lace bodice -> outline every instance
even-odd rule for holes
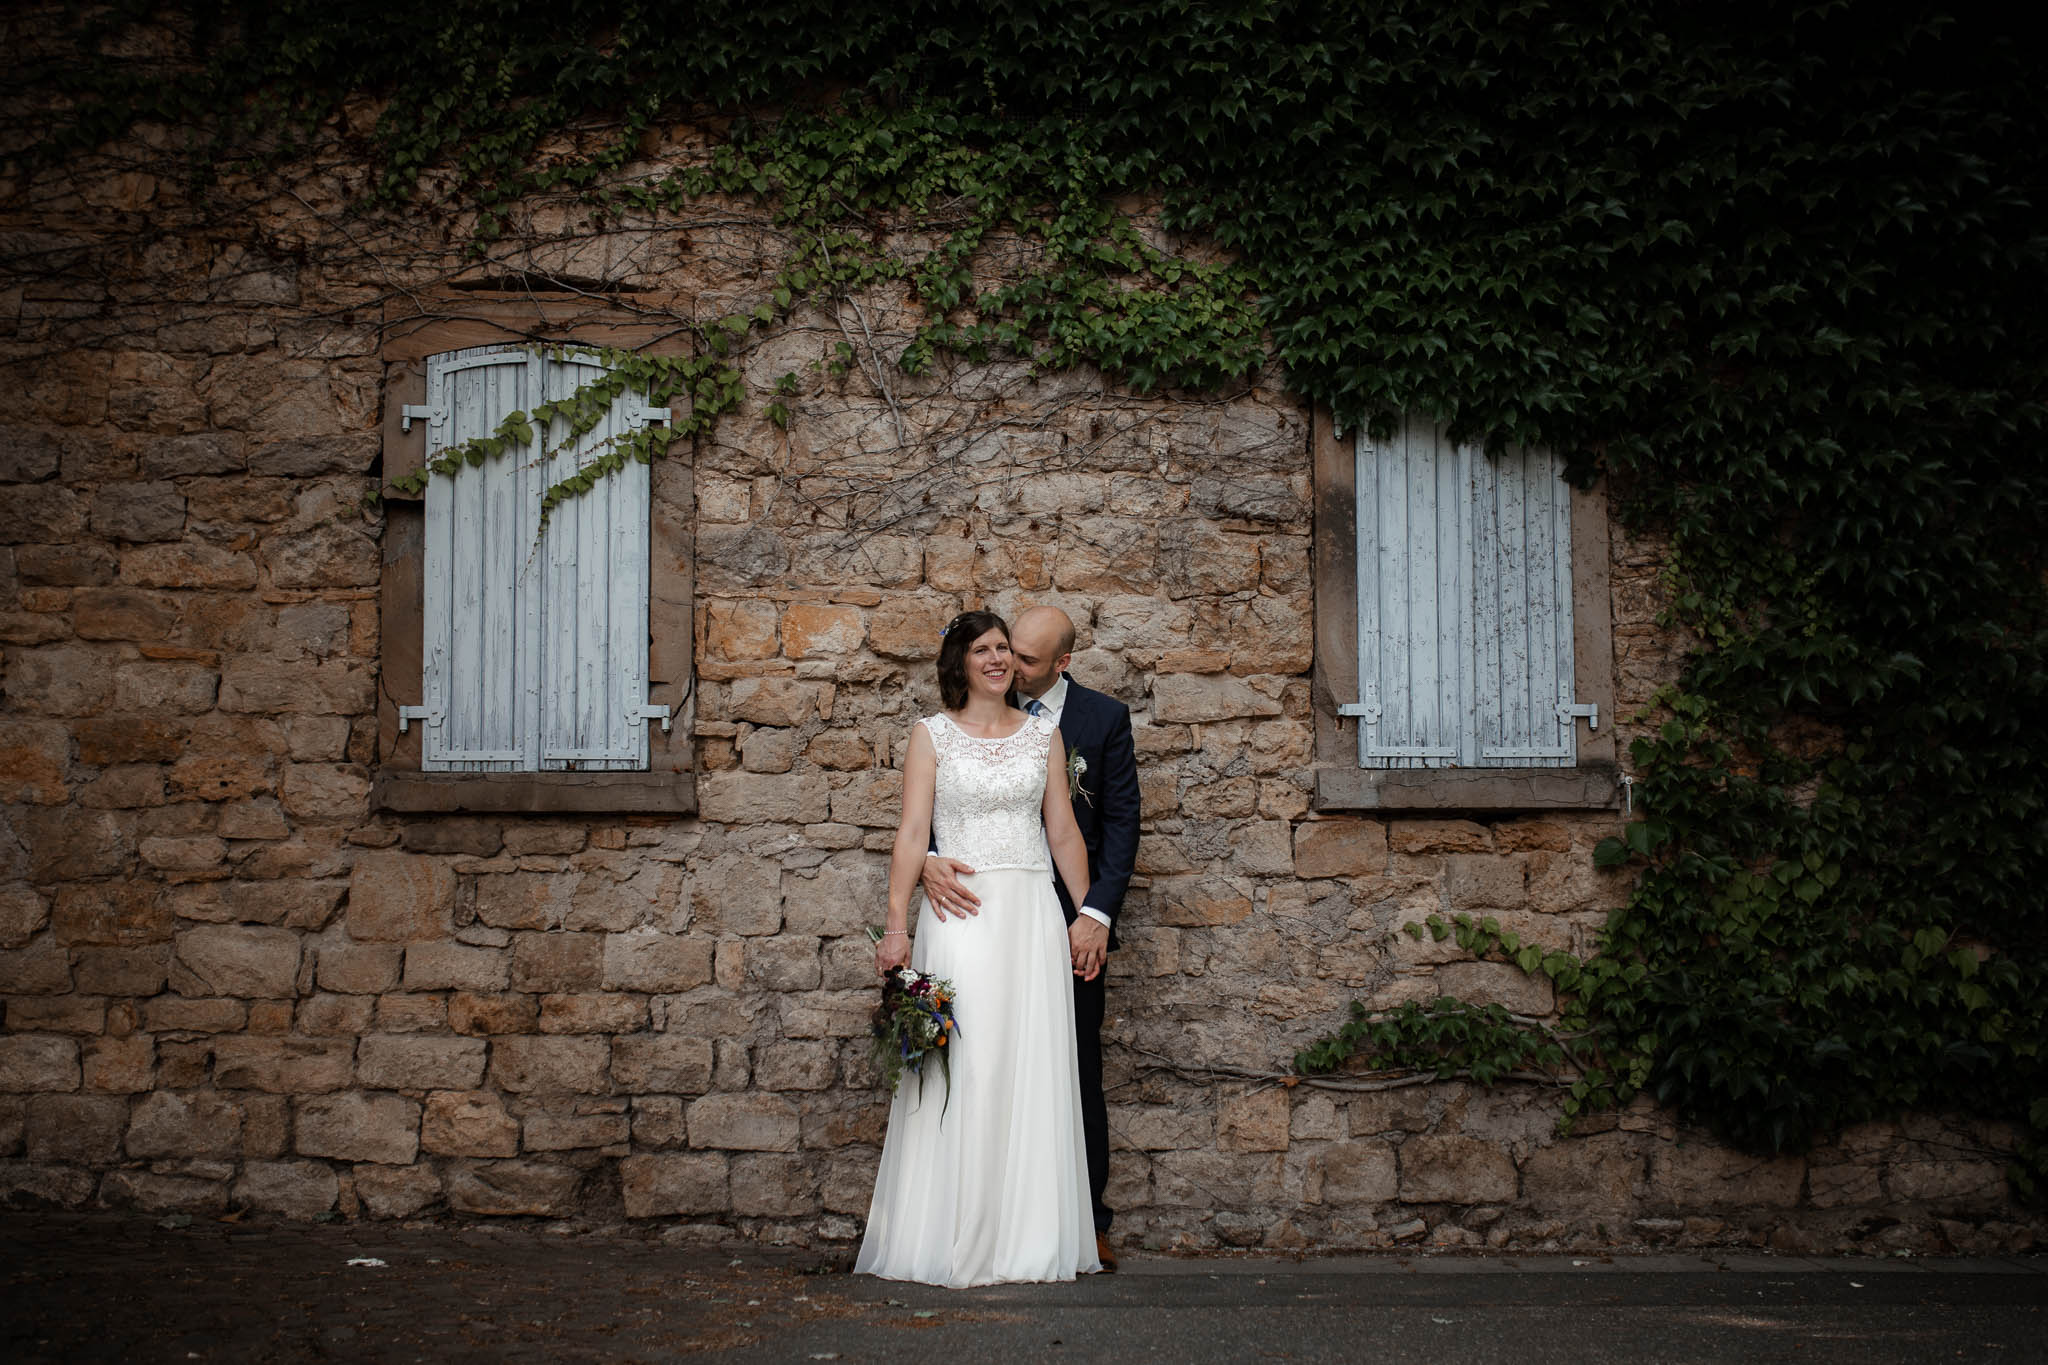
[[[992,740],[968,735],[942,713],[923,719],[937,756],[933,825],[938,853],[962,860],[978,870],[1010,867],[1050,870],[1041,817],[1049,744],[1055,727],[1048,718],[1033,716],[1013,734]]]

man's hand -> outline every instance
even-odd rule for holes
[[[1088,981],[1095,980],[1105,965],[1109,936],[1109,927],[1088,915],[1078,915],[1069,928],[1070,949],[1074,974]]]
[[[924,860],[921,881],[936,918],[943,921],[949,913],[962,919],[978,914],[979,899],[966,888],[960,878],[973,875],[974,869],[961,861],[929,853]]]

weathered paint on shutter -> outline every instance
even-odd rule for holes
[[[1453,446],[1434,426],[1410,420],[1389,440],[1357,439],[1359,658],[1360,702],[1344,709],[1359,718],[1360,766],[1385,768],[1570,766],[1575,760],[1569,523],[1569,492],[1554,456],[1516,451],[1492,459],[1476,448]]]
[[[1568,766],[1576,761],[1575,724],[1569,711],[1574,699],[1569,489],[1556,458],[1546,452],[1512,450],[1497,457],[1471,460],[1474,540],[1474,617],[1478,656],[1475,671],[1478,762],[1482,767]]]
[[[537,524],[538,496],[529,460],[516,451],[429,481],[425,496],[423,696],[427,713],[421,760],[426,770],[508,770],[534,767],[538,688],[538,617],[532,588],[537,576],[527,553]],[[501,347],[478,347],[431,357],[428,364],[428,406],[447,413],[429,432],[429,454],[492,431],[509,412],[528,408],[537,373],[526,351]]]
[[[624,469],[598,480],[590,491],[556,506],[540,549],[545,568],[541,768],[635,769],[647,766],[648,732],[638,713],[647,698],[650,483],[648,466],[630,460]],[[549,458],[543,487],[573,475],[592,454],[636,424],[640,399],[630,394],[620,400],[597,427]],[[543,362],[547,397],[562,399],[602,370],[595,358],[549,356]],[[567,436],[567,422],[558,418],[549,435],[550,447]]]
[[[1363,708],[1360,718],[1360,760],[1362,767],[1451,767],[1467,752],[1470,729],[1468,559],[1461,469],[1466,457],[1431,427],[1409,422],[1388,441],[1376,441],[1361,433],[1357,443],[1358,527],[1359,674]]]

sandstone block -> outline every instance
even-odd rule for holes
[[[870,650],[885,658],[908,661],[920,661],[936,658],[943,628],[958,611],[954,599],[919,595],[894,598],[875,607],[870,614],[868,636]]]
[[[1554,989],[1547,979],[1527,974],[1510,962],[1453,962],[1437,967],[1436,983],[1440,993],[1470,1004],[1499,1004],[1512,1012],[1531,1015],[1546,1015],[1554,1008]]]
[[[70,728],[60,723],[9,716],[0,718],[0,802],[57,805],[66,800],[71,736]]]
[[[829,819],[831,795],[824,773],[759,774],[740,771],[705,773],[698,779],[700,817],[707,822],[740,825],[775,823],[810,824]]]
[[[788,1038],[861,1037],[867,1034],[874,997],[872,988],[831,992],[823,990],[784,997],[780,1003],[782,1019],[781,1035]]]
[[[187,1031],[201,1033],[224,1033],[241,1030],[246,1018],[246,1006],[238,1000],[218,999],[188,1000],[178,996],[164,995],[148,1001],[145,1014],[146,1027],[155,1031]]]
[[[92,1195],[97,1181],[91,1173],[67,1166],[42,1166],[19,1161],[0,1160],[0,1207],[14,1209],[50,1207],[75,1208],[82,1206]]]
[[[837,1048],[823,1041],[785,1041],[770,1044],[763,1048],[754,1068],[754,1079],[758,1085],[773,1091],[816,1091],[830,1088],[837,1081]]]
[[[31,1162],[106,1167],[118,1160],[128,1117],[128,1100],[119,1097],[90,1095],[40,1094],[32,1096],[27,1103],[24,1137],[26,1158]]]
[[[623,1144],[629,1140],[629,1117],[623,1113],[602,1113],[582,1115],[561,1115],[539,1114],[529,1116],[524,1122],[523,1145],[528,1152],[584,1150]]]
[[[369,468],[379,450],[376,436],[350,433],[282,440],[263,445],[248,457],[248,469],[251,475],[303,478],[325,473],[359,473]]]
[[[368,536],[343,524],[330,522],[299,533],[272,537],[263,544],[263,556],[274,584],[282,588],[304,588],[374,586],[378,581],[380,566],[377,543]]]
[[[793,1104],[777,1094],[710,1094],[690,1104],[687,1120],[692,1147],[758,1151],[794,1152],[799,1142],[799,1117]]]
[[[1180,794],[1180,810],[1187,818],[1201,820],[1246,818],[1256,813],[1258,785],[1254,778],[1241,777],[1189,784]]]
[[[799,1156],[755,1152],[731,1158],[729,1181],[733,1212],[742,1215],[777,1217],[799,1217],[815,1214],[820,1206],[816,1182]]]
[[[107,1014],[106,1001],[98,997],[72,994],[60,996],[31,996],[12,999],[6,1004],[6,1027],[10,1033],[61,1033],[95,1035],[105,1032]]]
[[[480,1038],[369,1034],[358,1040],[356,1064],[358,1081],[366,1086],[395,1090],[471,1090],[481,1085],[486,1065],[487,1042]]]
[[[55,937],[64,944],[131,946],[167,941],[173,937],[173,914],[157,885],[139,881],[65,885],[58,890],[51,921]]]
[[[708,983],[712,978],[713,945],[709,940],[665,934],[650,929],[608,936],[604,942],[602,982],[604,989],[651,992],[678,992]]]
[[[515,1157],[519,1150],[519,1122],[507,1113],[499,1096],[487,1091],[464,1092],[439,1092],[427,1096],[421,1127],[421,1146],[425,1151],[441,1155],[479,1157]]]
[[[375,1003],[368,995],[318,994],[300,1001],[296,1014],[296,1028],[299,1033],[311,1036],[359,1036],[371,1030]]]
[[[467,1035],[499,1035],[532,1033],[537,1026],[538,1008],[535,996],[520,993],[482,994],[456,992],[447,998],[445,1023],[456,1032]],[[389,999],[412,997],[385,997]]]
[[[1407,854],[1464,853],[1486,851],[1493,847],[1492,837],[1485,826],[1466,820],[1413,820],[1393,822],[1389,829],[1389,844],[1393,852]]]
[[[739,741],[742,768],[748,772],[765,773],[786,773],[792,769],[801,741],[801,732],[785,729],[759,728]]]
[[[401,838],[402,847],[408,852],[438,854],[466,854],[481,857],[492,857],[505,845],[503,827],[497,821],[469,818],[443,817],[437,819],[409,824],[404,828]]]
[[[281,805],[286,813],[303,824],[356,824],[367,815],[371,780],[368,768],[350,763],[293,763],[285,766],[279,793]]]
[[[599,1037],[516,1036],[499,1038],[493,1043],[489,1074],[494,1087],[512,1093],[601,1093],[609,1087],[610,1043]]]
[[[461,990],[488,992],[505,989],[510,976],[510,951],[502,948],[477,947],[455,942],[432,942],[406,947],[403,986],[408,991]]]
[[[560,1216],[574,1211],[583,1174],[572,1167],[525,1161],[505,1161],[485,1163],[467,1163],[453,1167],[446,1175],[446,1197],[451,1208],[462,1213],[510,1216]]]
[[[81,1082],[77,1043],[71,1039],[36,1035],[10,1034],[0,1036],[0,1092],[74,1092]]]
[[[1525,857],[1521,855],[1484,855],[1454,854],[1446,859],[1445,885],[1453,909],[1507,909],[1520,907],[1527,899],[1527,870]]]
[[[359,715],[374,711],[374,674],[368,665],[354,662],[285,662],[256,655],[228,659],[223,665],[218,705],[223,712]]]
[[[354,1189],[362,1206],[371,1218],[390,1219],[410,1217],[428,1208],[442,1198],[441,1180],[431,1167],[420,1165],[402,1167],[363,1165],[354,1170]]]
[[[776,727],[799,727],[821,714],[824,689],[821,684],[776,677],[755,677],[736,679],[729,687],[726,710],[731,719]]]
[[[1522,1165],[1522,1194],[1533,1208],[1564,1213],[1583,1211],[1619,1213],[1633,1209],[1636,1187],[1644,1175],[1644,1159],[1631,1150],[1626,1134],[1610,1133],[1561,1140],[1531,1152]]]
[[[90,523],[94,534],[110,539],[138,542],[177,540],[183,534],[186,518],[186,501],[172,481],[160,480],[148,482],[102,485],[96,492],[91,506]]]
[[[239,438],[230,433],[205,432],[162,437],[143,447],[140,460],[142,471],[153,479],[169,479],[187,476],[232,473],[242,470],[246,463],[240,449]]]
[[[177,936],[170,976],[171,987],[185,996],[227,996],[249,998],[288,998],[296,995],[295,984],[300,958],[300,935],[288,929],[234,925],[196,927],[183,930]]]
[[[395,989],[399,980],[404,950],[396,944],[364,944],[335,939],[320,942],[317,952],[317,980],[321,989],[341,993],[367,995]]]
[[[1217,1192],[1228,1191],[1232,1201],[1248,1205],[1291,1203],[1285,1184],[1286,1158],[1277,1153],[1236,1154],[1199,1150],[1164,1151],[1155,1158],[1153,1169],[1154,1203],[1160,1206],[1212,1210],[1217,1207]]]
[[[1791,1156],[1767,1158],[1753,1156],[1731,1149],[1697,1142],[1664,1145],[1653,1152],[1646,1194],[1651,1201],[1691,1211],[1715,1208],[1793,1207],[1798,1202],[1805,1171],[1804,1160]]]
[[[1166,926],[1197,927],[1237,924],[1249,917],[1253,908],[1249,896],[1244,889],[1228,881],[1212,877],[1189,876],[1156,879],[1151,889],[1150,917],[1155,923]]]
[[[647,1028],[648,1008],[645,997],[630,994],[580,993],[546,995],[541,998],[539,1028],[542,1033],[557,1034],[595,1033],[624,1034]],[[615,1051],[613,1072],[617,1077],[617,1059]]]
[[[288,1094],[311,1094],[339,1090],[352,1083],[353,1039],[308,1039],[284,1037],[222,1037],[213,1043],[215,1084],[227,1089],[248,1089]]]
[[[339,1181],[333,1169],[324,1163],[308,1161],[254,1161],[247,1163],[233,1188],[235,1200],[250,1208],[299,1220],[309,1220],[333,1208],[339,1192]]]
[[[843,730],[829,730],[813,739],[804,754],[813,763],[822,768],[840,771],[857,770],[868,766],[871,755],[866,743],[854,732]]]
[[[1153,679],[1153,723],[1208,723],[1247,717],[1280,716],[1284,710],[1278,701],[1255,690],[1235,677],[1168,674]]]
[[[612,1080],[618,1090],[634,1093],[702,1094],[712,1087],[714,1050],[709,1040],[670,1033],[619,1036],[612,1042]]]
[[[138,1101],[129,1120],[125,1143],[128,1155],[133,1158],[232,1158],[240,1155],[242,1111],[236,1100],[211,1092],[176,1093],[159,1089]]]
[[[877,769],[858,774],[845,786],[831,793],[831,819],[836,822],[871,829],[893,829],[902,816],[902,773],[893,769]]]
[[[0,950],[0,990],[12,994],[37,994],[60,993],[72,989],[72,972],[69,952],[54,934],[45,934],[31,941],[29,946],[18,949]]]
[[[736,599],[714,599],[706,606],[705,643],[708,652],[714,657],[732,660],[752,660],[772,658],[777,652],[777,611],[772,603],[750,598]]]
[[[1207,1114],[1193,1113],[1171,1106],[1112,1106],[1110,1110],[1111,1144],[1113,1149],[1124,1148],[1146,1151],[1173,1150],[1208,1147],[1214,1139],[1214,1121]]]
[[[1255,821],[1241,824],[1232,836],[1230,869],[1238,875],[1261,877],[1284,877],[1292,874],[1292,853],[1289,827],[1285,821]]]
[[[402,943],[443,938],[451,931],[456,877],[445,864],[420,856],[391,852],[367,852],[358,856],[351,876],[346,922],[350,936],[358,941]]]
[[[1379,1204],[1396,1199],[1399,1186],[1394,1148],[1383,1140],[1334,1142],[1321,1153],[1323,1202],[1336,1205]]]
[[[81,539],[87,530],[89,506],[75,491],[57,485],[33,485],[8,489],[9,514],[5,522],[0,524],[0,543],[62,544]]]
[[[246,590],[255,586],[259,577],[256,562],[248,554],[201,541],[188,540],[175,543],[149,544],[120,554],[119,581],[137,586],[184,589]]]
[[[81,1050],[82,1086],[88,1091],[107,1094],[134,1094],[150,1090],[154,1082],[154,1043],[148,1035],[135,1034],[125,1037],[105,1037],[88,1041]]]
[[[712,1153],[630,1155],[619,1162],[625,1214],[632,1218],[641,1218],[724,1212],[730,1208],[727,1157]]]
[[[659,1149],[683,1147],[688,1139],[683,1100],[673,1096],[636,1096],[632,1102],[632,1140],[637,1147]]]
[[[1222,1150],[1236,1152],[1284,1151],[1289,1147],[1291,1110],[1289,1091],[1275,1087],[1227,1099],[1222,1102],[1218,1122],[1217,1146]]]
[[[1891,1200],[1897,1203],[1928,1203],[1951,1207],[1995,1207],[2008,1197],[2004,1167],[1995,1161],[1943,1160],[1926,1161],[1898,1160],[1886,1165],[1884,1187]]]
[[[240,800],[271,791],[274,784],[269,763],[261,758],[227,755],[196,754],[179,759],[168,771],[168,782],[173,798],[185,797],[208,801]]]
[[[1384,871],[1387,865],[1388,849],[1385,827],[1377,822],[1356,820],[1309,821],[1296,828],[1294,842],[1295,875],[1303,879],[1376,875]]]
[[[7,434],[0,438],[0,482],[17,483],[34,483],[53,478],[58,473],[63,452],[61,441],[56,435],[19,427],[10,422]]]
[[[73,545],[21,545],[15,552],[16,569],[22,584],[36,586],[97,586],[113,582],[117,564],[112,553],[103,546],[91,544]]]
[[[599,934],[564,932],[526,932],[513,935],[510,980],[512,988],[528,991],[568,992],[594,988],[602,980],[604,941]]]
[[[763,989],[774,991],[803,991],[818,988],[822,978],[817,939],[804,936],[781,935],[757,940],[750,944],[747,953],[747,974],[750,981]]]
[[[411,1164],[418,1152],[422,1108],[418,1102],[398,1095],[368,1094],[353,1091],[299,1100],[295,1106],[295,1149],[302,1155],[395,1165]]]
[[[1400,1147],[1400,1197],[1404,1202],[1472,1204],[1512,1201],[1517,1195],[1517,1173],[1511,1158],[1496,1144],[1466,1137],[1421,1135],[1409,1139]]]
[[[4,687],[9,709],[19,714],[76,717],[94,716],[106,710],[113,701],[113,678],[109,656],[96,649],[77,647],[57,647],[25,650],[9,649]]]
[[[784,652],[788,658],[799,659],[817,656],[843,656],[859,651],[864,639],[865,628],[861,610],[855,606],[792,603],[784,611],[782,625]]]

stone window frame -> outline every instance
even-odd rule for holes
[[[378,761],[371,794],[372,810],[401,813],[638,813],[692,815],[698,811],[694,754],[694,461],[681,449],[651,466],[648,700],[671,706],[671,729],[649,722],[649,767],[638,771],[423,772],[419,726],[399,732],[398,706],[422,703],[424,622],[424,497],[392,494],[388,484],[420,468],[426,454],[427,424],[403,431],[402,408],[426,402],[426,367],[429,356],[481,345],[568,341],[675,352],[688,348],[672,327],[651,320],[688,301],[636,294],[631,309],[585,294],[463,292],[387,304],[380,357],[385,367],[381,437],[385,523],[380,584],[381,641],[377,695]]]
[[[1604,483],[1571,494],[1573,641],[1576,697],[1599,705],[1599,728],[1579,731],[1575,767],[1369,769],[1358,766],[1357,721],[1338,715],[1337,707],[1358,698],[1357,481],[1354,443],[1339,432],[1328,410],[1319,406],[1310,419],[1316,514],[1313,547],[1315,602],[1313,693],[1315,756],[1314,810],[1461,813],[1618,809],[1621,787],[1614,726],[1614,679],[1609,510]]]

